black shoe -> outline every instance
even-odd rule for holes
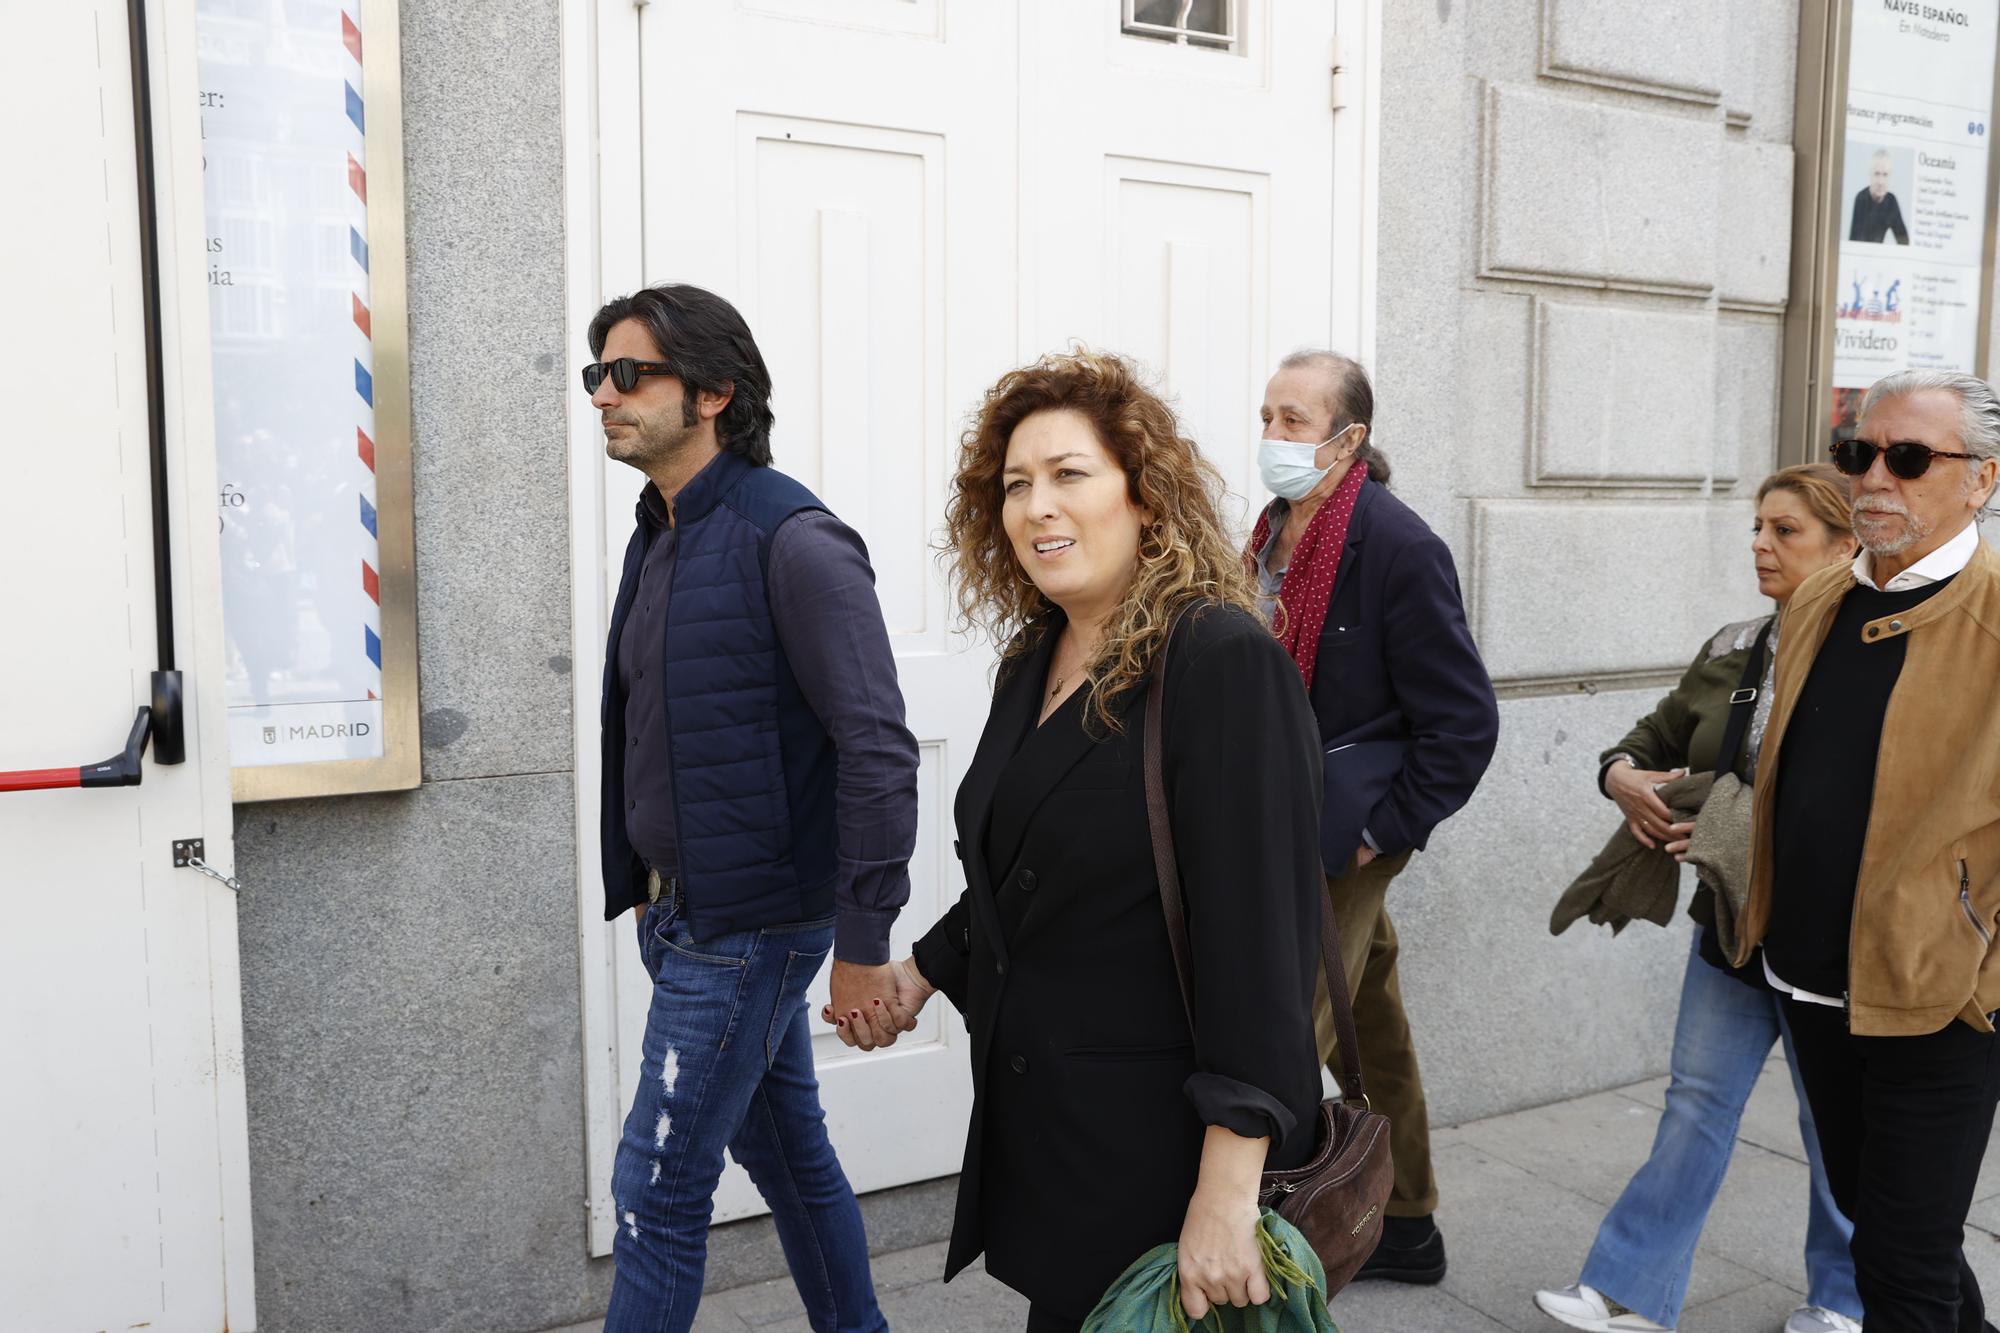
[[[1446,1256],[1441,1233],[1429,1217],[1421,1219],[1387,1218],[1381,1242],[1354,1276],[1354,1281],[1381,1280],[1417,1285],[1429,1285],[1441,1282],[1446,1273]]]

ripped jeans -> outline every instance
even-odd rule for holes
[[[641,1079],[616,1157],[612,1181],[619,1227],[614,1248],[615,1280],[605,1333],[686,1333],[701,1298],[708,1229],[725,1150],[747,1170],[769,1205],[792,1274],[814,1333],[887,1333],[875,1299],[860,1212],[826,1133],[811,1049],[805,993],[832,948],[833,920],[774,926],[694,941],[677,903],[665,896],[639,922],[640,954],[655,986],[644,1038]]]

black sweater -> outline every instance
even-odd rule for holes
[[[1849,942],[1855,891],[1872,805],[1876,765],[1886,707],[1905,660],[1908,636],[1899,634],[1874,642],[1864,641],[1862,628],[1870,621],[1912,609],[1945,587],[1949,579],[1910,590],[1889,593],[1857,586],[1846,595],[1813,662],[1783,737],[1773,816],[1773,891],[1770,923],[1763,942],[1769,966],[1786,984],[1823,995],[1843,995],[1847,989]]]
[[[1874,200],[1869,190],[1865,188],[1857,194],[1854,202],[1849,240],[1870,243],[1881,243],[1892,233],[1897,244],[1908,245],[1909,237],[1896,197],[1886,192],[1880,201]]]

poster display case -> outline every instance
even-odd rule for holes
[[[1996,119],[1996,57],[2000,57],[2000,0],[1833,0],[1801,11],[1793,284],[1787,324],[1782,462],[1822,459],[1830,442],[1853,427],[1862,395],[1877,379],[1903,369],[1941,369],[1988,374],[1997,186],[1990,151]]]
[[[236,800],[251,801],[410,788],[420,779],[399,69],[396,0],[307,0],[279,7],[254,0],[197,0],[197,20],[208,286],[210,302],[231,763]]]

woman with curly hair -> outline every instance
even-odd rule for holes
[[[1009,372],[990,391],[963,442],[947,516],[961,615],[1004,645],[991,712],[954,807],[968,890],[900,965],[913,1007],[939,989],[963,1012],[972,1036],[973,1106],[946,1277],[985,1252],[987,1271],[1030,1298],[1030,1333],[1076,1329],[1120,1271],[1154,1245],[1178,1240],[1182,1301],[1190,1316],[1269,1299],[1256,1234],[1260,1173],[1303,1164],[1312,1152],[1320,1087],[1311,1018],[1321,891],[1316,838],[1321,768],[1313,717],[1291,661],[1255,610],[1255,589],[1220,517],[1221,480],[1158,397],[1117,357],[1080,351]],[[1155,872],[1142,768],[1145,687],[1164,656],[1164,777],[1193,950],[1193,1032],[1179,990]],[[847,1025],[843,1039],[868,1045],[867,1025]]]

